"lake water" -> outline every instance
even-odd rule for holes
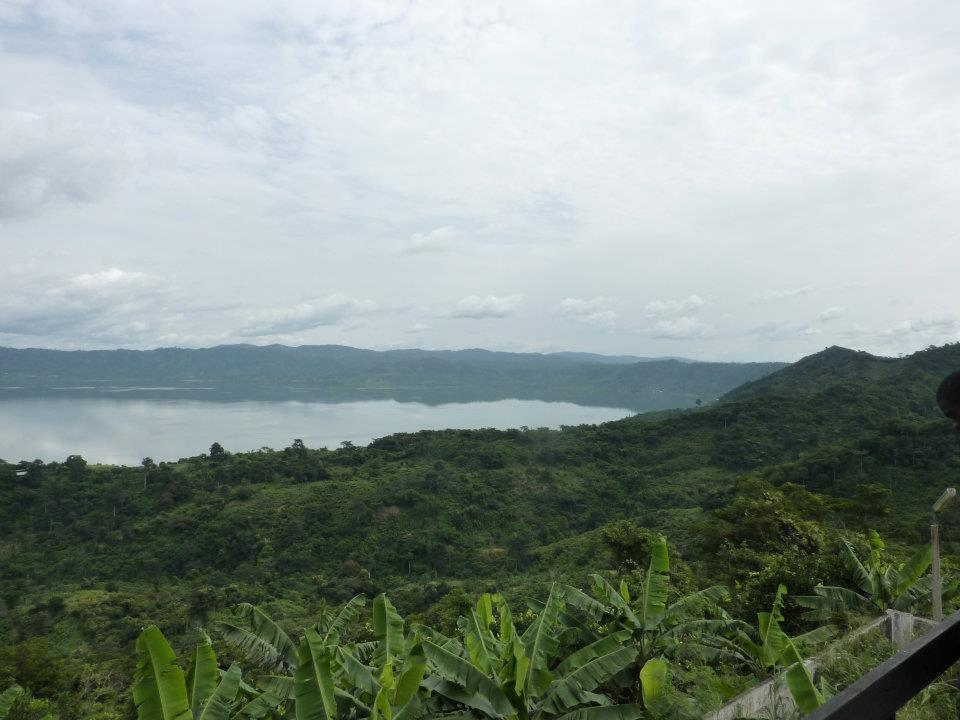
[[[308,447],[335,447],[347,440],[359,445],[396,432],[413,432],[422,429],[548,427],[599,423],[630,416],[631,410],[531,400],[506,400],[433,405],[387,400],[333,403],[283,401],[215,402],[191,400],[76,398],[11,398],[0,401],[0,458],[10,462],[27,460],[61,461],[71,454],[81,454],[88,462],[138,464],[145,455],[157,460],[173,460],[207,452],[214,440],[233,452],[254,450],[265,446],[277,449],[289,446],[294,438],[301,438]]]

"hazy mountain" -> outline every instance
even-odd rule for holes
[[[400,350],[376,351],[333,345],[303,347],[234,345],[200,349],[163,348],[154,350],[70,351],[0,348],[0,382],[5,394],[102,393],[122,389],[129,394],[202,397],[214,400],[263,399],[305,399],[346,400],[384,398],[435,403],[501,399],[510,397],[617,406],[643,411],[693,406],[698,399],[708,403],[735,387],[784,367],[784,363],[705,363],[667,359],[639,359],[576,353],[543,354],[494,352],[478,349],[455,351]]]

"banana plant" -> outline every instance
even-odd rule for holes
[[[458,626],[462,640],[445,638],[427,629],[421,630],[421,644],[427,658],[429,673],[421,685],[445,701],[440,711],[466,710],[484,717],[535,720],[554,718],[565,720],[633,720],[643,715],[641,705],[616,705],[597,689],[635,661],[635,649],[621,645],[625,634],[602,637],[562,658],[560,637],[564,629],[559,620],[563,609],[562,593],[558,584],[554,583],[542,608],[535,619],[521,635],[516,629],[508,603],[500,596],[484,594],[467,616],[461,617]]]
[[[269,697],[258,694],[250,700],[241,690],[241,669],[233,663],[228,670],[221,672],[208,636],[200,630],[197,644],[191,657],[186,675],[177,663],[175,653],[157,626],[149,626],[142,631],[136,642],[137,663],[133,691],[138,720],[231,720],[235,719],[254,720],[265,717],[270,710]]]
[[[861,562],[849,541],[843,540],[842,557],[846,568],[852,578],[857,589],[843,587],[816,585],[813,596],[798,596],[793,599],[807,610],[803,618],[819,621],[824,621],[847,612],[854,611],[875,614],[891,609],[906,611],[915,609],[930,597],[931,581],[929,576],[924,576],[931,563],[931,548],[927,545],[922,546],[903,565],[895,566],[884,556],[885,544],[875,529],[868,532],[869,553],[865,564]]]
[[[374,720],[410,719],[419,715],[422,708],[420,687],[426,671],[426,660],[417,632],[406,632],[404,621],[386,595],[380,594],[373,602],[373,628],[376,640],[372,643],[342,645],[330,642],[316,630],[307,630],[301,645],[295,684],[295,693],[298,718],[304,700],[321,708],[324,714],[315,716],[326,718],[340,717],[329,713],[339,711],[330,701],[332,691],[334,700],[339,699],[341,708],[352,714],[359,713]]]
[[[223,639],[261,671],[254,679],[257,689],[247,686],[253,700],[259,699],[260,705],[292,705],[296,698],[296,674],[304,657],[323,665],[322,657],[331,657],[331,672],[337,672],[335,650],[340,645],[342,635],[350,624],[357,619],[365,604],[364,596],[358,594],[337,611],[325,610],[313,626],[304,630],[302,638],[297,643],[263,610],[248,603],[241,603],[234,608],[234,620],[216,623]],[[334,711],[346,716],[351,713],[342,706],[357,705],[358,701],[335,685],[333,692],[341,709]],[[305,654],[305,643],[314,649]],[[364,710],[365,706],[358,704],[359,709]]]
[[[572,586],[561,586],[565,602],[583,615],[593,624],[623,632],[636,651],[636,661],[616,679],[620,687],[633,689],[635,702],[661,696],[669,668],[666,660],[690,657],[702,661],[714,660],[723,654],[721,634],[735,623],[718,604],[730,596],[728,590],[718,584],[670,602],[669,556],[666,538],[659,533],[652,544],[650,561],[638,592],[633,594],[624,580],[617,589],[600,574],[591,574],[593,597]]]
[[[802,653],[805,649],[828,640],[835,635],[835,628],[828,626],[821,627],[792,639],[782,628],[784,599],[787,593],[786,587],[781,584],[776,591],[770,612],[759,612],[757,626],[754,630],[744,623],[739,623],[735,633],[735,639],[729,642],[734,656],[747,664],[759,675],[771,674],[782,668],[786,668],[785,676],[788,687],[799,709],[805,714],[811,712],[825,701],[827,695],[815,685],[811,674],[804,663]]]
[[[6,718],[16,701],[24,692],[23,688],[17,685],[12,685],[5,690],[0,696],[0,720]]]

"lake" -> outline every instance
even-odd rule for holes
[[[177,459],[207,452],[214,440],[235,453],[265,447],[280,449],[290,445],[293,439],[301,438],[308,447],[336,448],[343,440],[361,445],[390,434],[424,429],[548,427],[600,423],[633,415],[633,410],[533,400],[506,400],[429,405],[388,400],[331,403],[286,401],[215,402],[177,399],[47,398],[11,398],[0,401],[0,458],[9,462],[28,460],[61,461],[71,454],[81,455],[90,463],[138,464],[147,455],[156,461]]]

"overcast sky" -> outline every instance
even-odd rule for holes
[[[891,356],[960,338],[960,2],[893,2],[674,2],[309,2],[0,0],[0,345],[75,348],[202,346],[233,342],[550,351],[562,349],[717,359],[795,359],[835,343]]]

